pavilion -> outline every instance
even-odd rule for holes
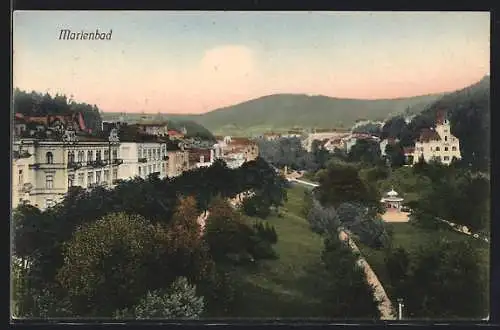
[[[385,206],[388,211],[401,211],[402,204],[404,200],[401,196],[400,198],[399,195],[394,189],[391,189],[391,191],[387,192],[381,200],[381,203]]]

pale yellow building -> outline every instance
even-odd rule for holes
[[[418,141],[416,141],[415,146],[410,155],[413,157],[413,164],[417,163],[421,157],[426,163],[432,160],[437,161],[448,166],[454,158],[461,159],[460,146],[459,139],[451,134],[451,128],[449,122],[443,113],[439,113],[435,129],[426,129],[422,131]]]
[[[119,153],[119,142],[114,131],[108,139],[87,136],[83,137],[76,137],[73,132],[67,132],[63,139],[16,139],[13,144],[12,181],[12,208],[16,207],[21,203],[25,202],[43,209],[53,206],[62,200],[71,186],[78,186],[92,188],[98,185],[107,186],[113,186],[118,178],[118,170],[122,162]]]

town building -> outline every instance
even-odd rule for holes
[[[322,141],[326,139],[332,140],[330,139],[343,138],[349,134],[349,130],[341,129],[333,129],[327,130],[317,129],[312,132],[308,134],[302,141],[303,146],[306,151],[311,152],[312,146],[313,141],[317,140]]]
[[[99,185],[111,187],[117,182],[119,168],[122,163],[119,152],[120,142],[116,130],[112,130],[107,138],[101,138],[93,136],[77,136],[75,131],[69,129],[65,131],[64,135],[59,139],[56,134],[49,134],[44,139],[15,137],[13,145],[12,180],[12,208],[16,207],[21,203],[27,203],[35,206],[43,210],[54,205],[62,200],[70,187],[77,186],[88,188],[92,188]]]
[[[215,161],[214,154],[214,149],[192,148],[190,149],[189,150],[189,162],[190,168],[195,168],[210,167],[213,163]]]
[[[185,171],[189,170],[190,167],[189,162],[189,151],[180,148],[175,150],[167,150],[167,154],[168,158],[166,170],[167,176],[170,178],[176,177],[180,175]]]
[[[123,141],[120,145],[120,154],[123,160],[123,164],[120,168],[119,173],[119,179],[125,179],[132,178],[137,176],[146,179],[151,174],[157,174],[161,178],[165,178],[167,175],[168,162],[167,147],[167,142],[159,139],[156,141]]]
[[[425,162],[436,161],[446,165],[450,164],[454,158],[461,159],[460,146],[459,139],[451,134],[451,127],[444,111],[439,111],[437,115],[436,125],[435,128],[430,128],[422,130],[419,139],[415,142],[415,146],[412,153],[408,155],[409,161],[414,164],[422,158]]]
[[[167,137],[169,133],[168,130],[168,126],[166,121],[147,121],[143,120],[129,126],[136,128],[138,132],[144,134],[149,135],[153,135],[158,136]]]

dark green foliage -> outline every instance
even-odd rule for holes
[[[320,168],[314,153],[308,153],[302,145],[302,142],[300,138],[279,138],[278,140],[270,141],[263,139],[258,139],[256,140],[258,144],[260,156],[268,162],[279,168],[286,166],[291,170],[311,170],[313,171]]]
[[[419,251],[410,257],[411,261],[409,269],[400,286],[401,295],[405,300],[405,307],[409,318],[444,319],[460,318],[464,319],[477,318],[483,318],[489,313],[488,298],[489,273],[488,266],[478,262],[480,258],[478,250],[472,246],[473,242],[469,240],[457,241],[448,241],[442,240]],[[403,259],[400,255],[399,260]]]
[[[373,140],[369,140],[361,139],[362,140],[357,140],[355,144],[351,148],[348,154],[348,160],[354,162],[360,162],[366,164],[381,164],[381,153],[379,143]]]
[[[269,202],[260,195],[254,195],[244,199],[242,202],[242,209],[245,214],[252,217],[256,216],[257,217],[264,219],[270,215],[271,211]]]
[[[98,187],[90,191],[77,187],[70,189],[63,202],[43,212],[28,206],[20,206],[14,213],[14,253],[21,261],[30,263],[29,271],[25,274],[26,286],[25,292],[42,292],[45,288],[57,286],[58,282],[56,275],[65,264],[63,248],[73,237],[74,233],[93,224],[95,220],[116,212],[141,216],[148,220],[152,226],[173,227],[169,234],[179,238],[170,242],[176,246],[163,250],[157,248],[155,254],[141,261],[149,266],[142,267],[149,277],[138,282],[150,286],[139,290],[117,290],[129,296],[125,297],[105,292],[113,289],[114,285],[106,285],[106,290],[98,290],[99,296],[87,297],[97,303],[87,310],[87,298],[75,297],[71,302],[77,315],[107,315],[116,309],[123,308],[118,304],[130,305],[137,296],[134,292],[143,295],[149,290],[155,290],[173,280],[175,276],[186,276],[194,283],[198,283],[202,274],[210,271],[210,261],[208,248],[196,245],[199,232],[191,233],[185,230],[179,231],[174,211],[179,205],[179,197],[193,195],[196,199],[191,210],[195,216],[204,211],[217,196],[232,197],[243,191],[253,191],[262,196],[274,207],[281,205],[286,198],[285,183],[265,161],[259,159],[248,163],[242,168],[230,170],[222,162],[208,168],[185,172],[181,176],[174,179],[160,179],[153,176],[145,180],[137,178],[120,182],[115,189],[109,190]],[[248,260],[261,258],[263,253],[251,250],[262,250],[263,246],[251,226],[241,224],[236,229],[241,235],[234,240],[229,236],[226,254],[230,254],[233,249],[242,243],[242,248],[237,251],[243,258]],[[34,314],[36,306],[27,293],[18,301],[23,315]],[[110,266],[114,263],[127,264],[122,258],[127,258],[127,253],[111,249],[110,260],[106,259],[105,264]],[[110,281],[116,281],[116,275],[127,273],[112,271],[106,273]],[[268,255],[273,254],[271,243],[265,241]],[[116,297],[117,301],[113,302],[106,297]],[[62,290],[61,297],[65,297],[69,294]],[[159,265],[155,260],[163,260]],[[137,275],[130,275],[132,279]]]
[[[325,248],[322,254],[322,258],[327,276],[331,279],[328,284],[324,289],[324,306],[328,311],[328,315],[336,319],[380,319],[380,314],[378,307],[378,303],[374,297],[373,292],[373,288],[368,284],[363,269],[357,265],[357,256],[353,254],[349,247],[344,243],[339,240],[338,236],[330,235],[325,240]]]
[[[100,112],[96,105],[92,105],[85,103],[78,103],[71,99],[68,99],[66,95],[58,95],[52,96],[47,93],[43,94],[32,91],[30,94],[17,88],[14,91],[14,110],[16,113],[20,113],[26,116],[66,115],[67,114],[81,112],[86,126],[92,130],[92,132],[99,132],[101,129],[101,123],[102,121]]]
[[[396,298],[404,296],[404,282],[407,278],[409,270],[410,262],[410,256],[407,251],[403,248],[397,248],[393,250],[389,250],[388,254],[385,261],[391,285]]]
[[[139,319],[198,319],[203,312],[204,306],[204,298],[196,296],[196,286],[190,284],[185,277],[178,277],[171,285],[168,290],[157,290],[152,292],[148,292],[136,305],[129,309],[122,310],[115,313],[115,318],[122,319],[126,318]]]
[[[327,206],[332,206],[336,207],[345,202],[356,202],[361,203],[375,210],[379,210],[381,206],[380,203],[380,195],[376,188],[370,183],[363,181],[359,175],[359,171],[355,166],[337,163],[330,163],[327,169],[318,174],[320,185],[317,190],[317,197],[321,204]]]
[[[278,239],[276,231],[274,227],[267,222],[259,222],[261,221],[254,223],[254,228],[256,232],[257,236],[258,236],[264,240],[272,244],[276,244]]]

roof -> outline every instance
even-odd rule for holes
[[[437,132],[433,130],[429,129],[423,129],[421,132],[419,139],[419,142],[439,141],[441,140],[441,138]]]
[[[203,156],[205,161],[209,161],[210,159],[211,153],[211,149],[200,149],[196,148],[198,149],[190,149],[189,152],[189,161],[195,163],[200,161],[200,157]]]
[[[254,144],[254,142],[247,138],[233,137],[231,140],[229,144],[232,145],[245,145]]]
[[[168,130],[168,134],[171,135],[183,135],[182,133],[175,130]]]

